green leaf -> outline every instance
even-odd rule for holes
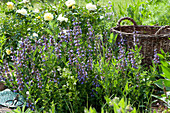
[[[114,113],[118,113],[119,108],[117,104],[116,103],[112,103],[114,104]]]
[[[41,98],[38,98],[35,102],[35,106],[40,99],[41,101]]]
[[[162,102],[168,103],[166,101],[166,97],[162,97],[154,95],[151,95],[154,97],[158,99],[164,101]]]
[[[160,58],[164,59],[165,57],[161,54],[157,54]]]
[[[104,97],[107,103],[110,104],[108,103],[112,100],[111,99],[105,96],[106,97]]]
[[[25,111],[26,103],[25,103],[22,108],[22,113],[26,113],[23,111]]]
[[[104,113],[104,109],[102,107],[101,109],[101,113]]]
[[[163,66],[161,66],[164,74],[165,74],[166,78],[170,79],[170,68]]]
[[[51,113],[55,113],[55,105],[53,100],[52,104],[50,112],[51,110]]]
[[[110,37],[108,41],[111,43],[113,42],[113,39],[114,37],[112,32],[110,35]]]
[[[24,112],[22,113],[33,113],[33,110],[32,112],[30,108],[26,108],[28,109]]]
[[[170,80],[162,79],[160,79],[154,82],[159,88],[163,89],[164,88],[163,83],[163,81],[166,88],[166,90],[170,91]]]
[[[123,94],[124,94],[127,95],[129,91],[127,90],[129,90],[128,86],[128,82],[127,81],[123,92]],[[126,93],[127,94],[125,94],[125,93]]]
[[[126,108],[125,107],[125,102],[124,98],[122,98],[119,103],[118,105],[121,106],[122,109]]]
[[[153,113],[157,113],[156,109],[154,109]]]
[[[160,61],[162,65],[167,67],[168,65],[169,64],[165,61]]]
[[[133,113],[137,113],[136,109],[135,107],[133,111],[130,112]]]
[[[162,49],[161,48],[161,53],[164,54],[165,54],[164,50]]]

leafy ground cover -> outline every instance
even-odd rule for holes
[[[169,24],[169,8],[170,2],[167,0],[135,0],[124,1],[123,3],[117,2],[92,0],[87,1],[61,0],[52,2],[40,1],[36,3],[36,1],[29,1],[25,0],[21,1],[16,1],[13,0],[5,2],[1,2],[0,44],[0,80],[6,84],[8,88],[15,92],[18,92],[24,96],[26,102],[23,108],[18,108],[14,112],[25,110],[26,106],[26,112],[85,112],[110,112],[120,113],[123,112],[130,112],[134,113],[143,112],[151,112],[152,103],[156,102],[156,98],[164,101],[166,108],[161,111],[168,112],[169,104],[169,99],[167,91],[169,90],[169,53],[161,52],[161,54],[155,53],[153,63],[149,68],[143,65],[141,65],[143,57],[140,53],[141,47],[136,46],[132,49],[128,51],[126,49],[126,41],[122,40],[116,44],[116,40],[117,36],[113,35],[110,31],[111,27],[116,26],[118,20],[122,17],[128,16],[134,19],[138,25],[152,25],[157,24],[161,26]],[[131,23],[125,20],[122,24],[130,25]],[[157,96],[161,94],[161,98]],[[157,90],[159,86],[161,89]]]

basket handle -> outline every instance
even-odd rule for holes
[[[128,17],[124,17],[120,19],[119,18],[117,25],[118,26],[120,26],[120,23],[124,20],[128,20],[130,21],[135,25],[133,26],[137,26],[137,24],[132,18]]]
[[[167,26],[163,26],[160,28],[158,30],[155,34],[156,35],[158,35],[159,32],[164,29],[169,28],[170,28],[170,26],[166,25]]]

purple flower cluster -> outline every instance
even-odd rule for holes
[[[107,17],[107,20],[110,20],[113,15],[114,17],[114,12],[109,10],[113,9],[111,8],[113,7],[111,1],[108,2],[109,6],[107,4],[104,9],[104,10],[108,9],[107,13],[105,13],[105,17]]]
[[[118,61],[120,61],[119,65],[118,63],[119,68],[125,71],[125,67],[127,66],[127,59],[125,55],[126,53],[126,52],[125,48],[126,50],[125,45],[125,41],[122,37],[119,43],[118,41],[118,46],[119,44],[118,48],[119,46],[119,52]]]
[[[130,60],[130,63],[132,67],[132,68],[137,69],[139,68],[137,67],[138,65],[134,56],[134,52],[131,51],[129,52],[127,58],[129,62]]]
[[[48,73],[47,70],[43,70],[47,65],[45,61],[48,61],[47,54],[52,54],[55,52],[50,53],[54,45],[56,49],[58,47],[57,44],[53,38],[54,37],[49,37],[49,41],[45,36],[42,36],[41,39],[35,39],[35,42],[32,42],[28,37],[25,39],[21,38],[21,40],[19,46],[17,50],[12,52],[11,55],[11,59],[13,62],[12,67],[14,75],[8,74],[11,70],[9,63],[5,63],[4,61],[4,68],[1,67],[1,71],[2,75],[0,75],[1,80],[7,81],[14,81],[12,82],[11,83],[12,88],[15,92],[18,91],[26,91],[31,88],[36,88],[37,90],[39,89],[41,90],[44,86],[44,85],[43,81],[47,79],[48,81],[48,79],[52,82],[57,82],[58,77],[53,75],[56,75],[56,71],[53,71],[53,73],[48,74],[47,78],[44,78],[44,75]],[[29,107],[33,107],[33,106],[29,100],[27,106]],[[56,51],[55,56],[57,56],[58,55],[60,51],[57,53]],[[30,87],[26,87],[26,83],[28,86]],[[53,70],[48,70],[49,72]],[[46,52],[48,53],[43,53]]]
[[[157,63],[155,64],[160,63],[159,56],[157,54],[157,49],[155,49],[154,52],[154,57],[153,59],[154,63]]]

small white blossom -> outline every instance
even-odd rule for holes
[[[92,11],[97,9],[96,5],[92,5],[92,3],[90,3],[86,5],[86,8],[90,11]]]
[[[69,7],[73,6],[75,4],[75,0],[69,0],[65,2],[66,6]]]
[[[38,37],[38,34],[37,33],[33,33],[34,38],[35,37]]]
[[[18,10],[15,12],[23,15],[27,15],[27,10],[23,8]]]
[[[11,50],[10,49],[6,49],[6,52],[9,56],[11,54]]]
[[[39,13],[39,11],[40,10],[36,9],[32,12],[37,13]]]
[[[68,18],[62,17],[62,15],[61,13],[57,19],[58,21],[63,22],[63,21],[67,22],[68,20]]]
[[[12,2],[7,2],[7,8],[12,10],[13,8],[14,10],[14,3]]]
[[[30,0],[24,0],[21,2],[26,3],[30,2],[28,1]]]
[[[104,17],[105,16],[100,16],[100,19],[103,19]]]
[[[44,20],[50,21],[53,20],[54,17],[53,16],[51,13],[45,13],[44,18]]]
[[[63,30],[63,33],[66,35],[68,35],[68,30]]]
[[[71,79],[74,79],[74,76],[71,76]]]
[[[56,9],[56,6],[52,6],[53,9]]]
[[[28,92],[27,90],[26,95],[29,95],[29,91]]]
[[[76,85],[76,82],[74,82],[73,85]]]
[[[28,28],[27,31],[30,31],[31,29],[32,28]]]
[[[29,97],[29,91],[26,91],[26,96]]]

